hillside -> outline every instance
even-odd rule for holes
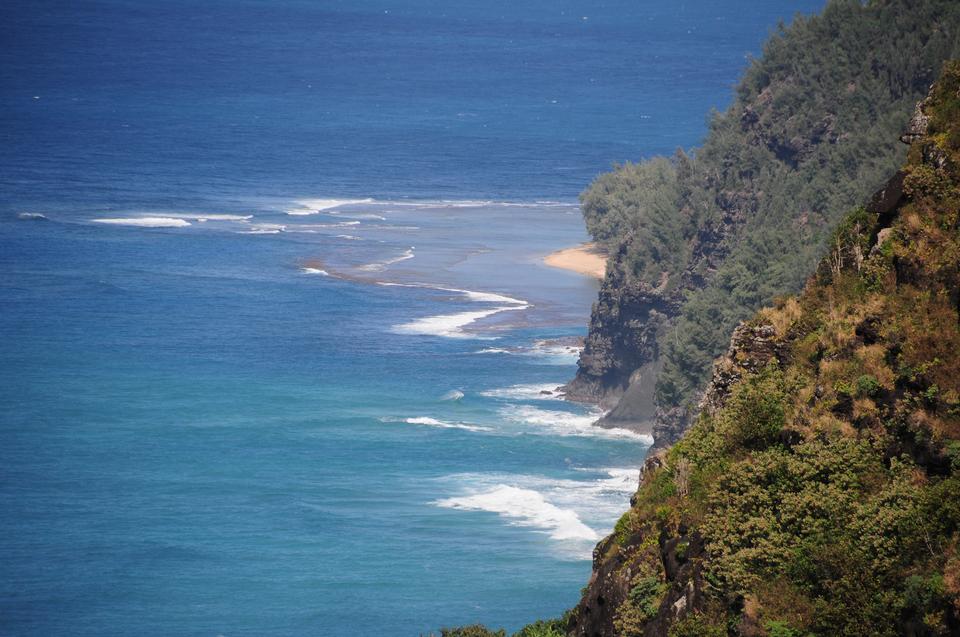
[[[949,0],[832,0],[820,16],[796,18],[790,26],[781,25],[740,81],[732,107],[712,116],[703,146],[689,153],[621,166],[597,179],[581,197],[587,229],[611,254],[608,271],[591,317],[590,328],[576,379],[567,386],[568,398],[599,403],[610,410],[606,423],[653,429],[659,447],[677,439],[695,413],[698,396],[709,377],[713,359],[722,354],[733,326],[779,295],[796,292],[825,251],[833,229],[848,209],[865,200],[904,160],[904,149],[895,140],[946,58],[960,55],[960,4]]]
[[[577,636],[669,636],[960,635],[960,62],[949,62],[928,97],[917,108],[902,141],[909,145],[905,164],[865,206],[850,212],[826,240],[827,252],[800,295],[783,297],[738,326],[725,356],[715,364],[696,423],[674,447],[649,457],[631,508],[594,552],[594,573],[566,628]]]

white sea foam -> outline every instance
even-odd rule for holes
[[[463,473],[444,476],[438,480],[438,486],[459,485],[462,493],[432,502],[437,506],[472,511],[488,511],[497,513],[511,525],[532,527],[537,530],[548,533],[557,543],[565,555],[577,559],[589,559],[594,543],[599,536],[609,532],[636,490],[639,482],[639,470],[635,468],[574,468],[584,479],[566,479],[535,475],[500,473]]]
[[[376,201],[371,203],[379,205],[386,205],[398,207],[406,207],[426,209],[459,208],[503,208],[520,207],[524,208],[563,207],[577,208],[579,204],[572,202],[546,201],[522,202],[486,200],[430,200],[418,201],[402,200],[400,201]]]
[[[357,269],[365,271],[381,271],[394,264],[410,259],[414,258],[415,254],[415,248],[410,246],[404,253],[399,256],[380,262],[373,263],[361,266]]]
[[[100,218],[92,219],[92,222],[104,224],[158,228],[171,227],[182,227],[191,226],[190,222],[183,218],[171,217],[146,216],[144,217],[114,218]]]
[[[422,283],[407,283],[385,282],[378,282],[378,285],[389,287],[402,287],[430,289],[461,294],[469,300],[479,302],[508,303],[529,306],[526,301],[498,294],[486,292],[482,292]]]
[[[335,237],[347,240],[358,241],[363,239],[360,237],[355,236],[346,234],[340,234]]]
[[[306,274],[326,276],[330,276],[329,272],[325,270],[319,268],[309,267],[303,267],[300,271]]]
[[[244,234],[276,234],[286,231],[287,226],[282,224],[264,223],[260,223],[256,224],[251,224],[248,229],[242,232]]]
[[[494,293],[480,292],[454,288],[436,287],[435,289],[463,294],[471,301],[481,302],[506,303],[522,305],[527,306],[526,301]]]
[[[500,348],[486,348],[475,351],[474,354],[504,354],[530,357],[534,359],[534,364],[556,366],[570,366],[577,363],[582,348],[570,345],[550,344],[542,341],[528,347],[516,347],[508,349]]]
[[[462,400],[464,397],[464,393],[459,390],[450,390],[444,394],[441,398],[441,400],[446,401],[454,401],[456,402]]]
[[[253,215],[220,214],[220,213],[209,214],[203,213],[166,213],[165,211],[164,216],[172,218],[192,220],[201,222],[212,221],[237,221],[242,222],[253,218]]]
[[[585,540],[594,541],[600,538],[598,533],[583,523],[577,513],[570,509],[562,509],[549,502],[538,491],[500,484],[490,490],[466,496],[447,498],[436,502],[436,506],[472,511],[487,511],[496,513],[519,526],[535,527],[548,532],[551,538],[557,540]]]
[[[484,336],[467,332],[463,328],[481,319],[506,311],[526,309],[527,305],[502,306],[484,310],[426,317],[392,327],[393,333],[416,335],[438,336],[450,338],[472,338],[484,340],[491,340],[497,337]]]
[[[548,341],[538,341],[527,351],[523,354],[535,357],[545,364],[556,365],[571,365],[576,364],[579,358],[582,348],[578,346],[560,344]]]
[[[373,203],[374,199],[307,199],[295,201],[296,207],[286,211],[287,215],[300,216],[311,215],[343,206],[348,205]]]
[[[549,383],[547,384],[520,384],[507,387],[487,390],[481,392],[481,395],[488,397],[511,400],[557,400],[562,399],[562,394],[557,390],[562,383]]]
[[[18,214],[18,218],[25,220],[46,220],[49,218],[45,215],[40,213],[23,212]]]
[[[492,428],[467,423],[442,421],[431,417],[419,416],[421,417],[413,417],[397,419],[391,418],[380,418],[381,422],[400,422],[413,425],[419,425],[439,428],[444,429],[457,429],[474,432],[485,432],[492,431]]]
[[[335,211],[329,211],[328,214],[345,217],[351,219],[366,220],[387,221],[387,218],[382,215],[371,213],[347,213]]]
[[[596,426],[593,423],[602,416],[602,412],[592,412],[586,415],[563,411],[542,409],[528,405],[506,405],[498,411],[506,420],[525,426],[533,426],[525,432],[544,435],[591,437],[638,440],[647,445],[653,445],[653,437],[621,428],[608,428]]]

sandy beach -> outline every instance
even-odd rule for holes
[[[568,270],[599,279],[604,279],[607,254],[594,243],[585,243],[575,247],[563,249],[552,253],[543,258],[543,262],[549,266]]]

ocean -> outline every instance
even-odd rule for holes
[[[554,388],[572,378],[598,282],[541,264],[544,254],[587,240],[575,198],[594,176],[620,162],[691,147],[705,135],[708,109],[729,104],[732,84],[778,20],[820,9],[823,2],[435,2],[177,1],[9,2],[0,7],[0,566],[0,635],[420,635],[451,625],[481,622],[513,629],[572,607],[589,576],[592,548],[626,508],[651,439],[629,431],[592,428],[595,410],[560,400]]]

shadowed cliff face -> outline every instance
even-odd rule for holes
[[[637,636],[652,637],[851,635],[960,635],[960,370],[960,62],[952,62],[918,108],[902,140],[911,144],[907,164],[863,207],[850,214],[832,236],[830,250],[800,296],[782,299],[735,329],[727,353],[717,361],[701,401],[697,422],[673,448],[653,453],[644,465],[640,488],[612,534],[596,546],[591,579],[567,627],[577,637]]]
[[[658,340],[661,329],[669,318],[674,317],[680,304],[677,296],[654,288],[642,281],[629,277],[624,268],[624,250],[622,249],[611,257],[598,299],[592,310],[588,336],[579,360],[577,377],[564,388],[569,399],[598,404],[607,409],[615,407],[637,373],[643,366],[656,361],[659,357]],[[650,396],[650,411],[652,416],[652,396]]]

